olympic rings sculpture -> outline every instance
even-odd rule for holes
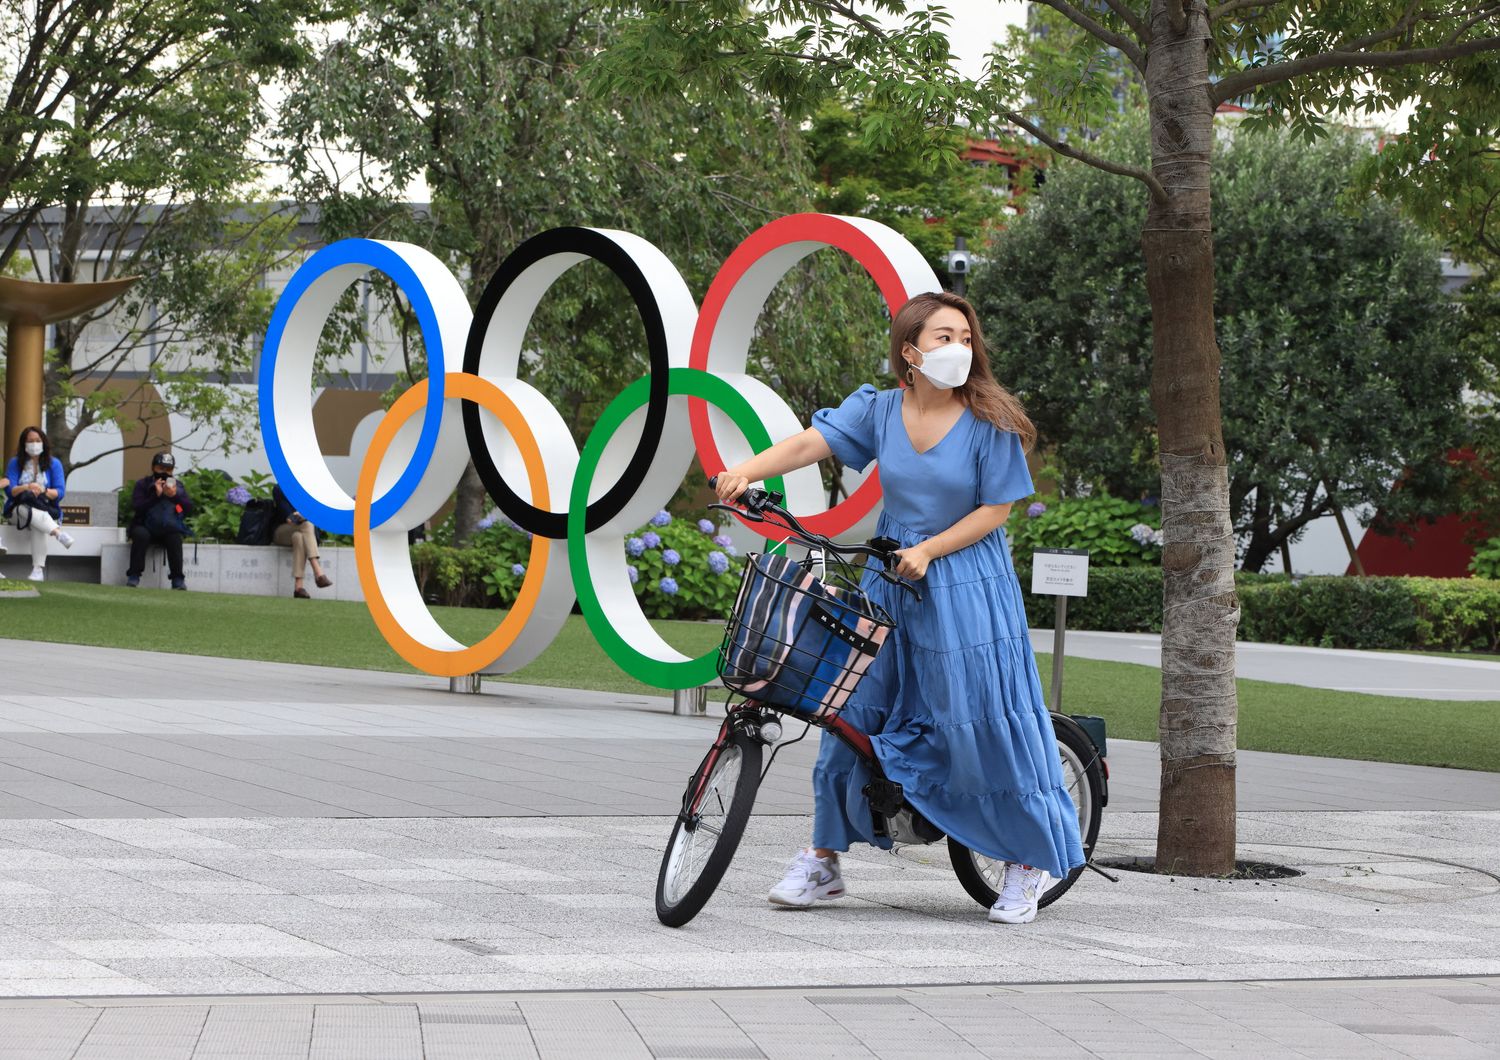
[[[593,634],[617,666],[644,683],[673,689],[705,684],[714,677],[714,652],[690,659],[665,642],[645,618],[628,577],[623,537],[663,507],[688,473],[694,453],[709,476],[804,428],[775,390],[745,372],[755,325],[773,288],[802,258],[826,246],[851,255],[871,275],[893,312],[913,295],[941,289],[935,274],[917,249],[892,229],[862,218],[803,213],[774,220],[753,233],[729,256],[710,286],[700,311],[676,268],[656,246],[628,232],[578,227],[551,229],[523,243],[494,273],[472,313],[459,282],[435,256],[413,244],[358,239],[339,241],[316,252],[296,271],[276,304],[261,355],[259,399],[262,436],[275,477],[300,511],[325,530],[354,536],[359,579],[378,629],[403,660],[440,677],[515,670],[536,658],[556,638],[576,599]],[[404,393],[380,422],[362,464],[353,498],[337,484],[317,444],[312,417],[312,372],[319,335],[341,293],[373,269],[396,283],[413,307],[427,353],[429,377]],[[580,452],[558,410],[518,375],[526,330],[543,296],[564,271],[585,260],[599,261],[623,281],[645,325],[650,371],[607,406]],[[470,457],[499,511],[532,535],[532,552],[517,599],[497,628],[476,645],[465,646],[439,627],[421,597],[409,559],[406,533],[433,516],[452,495]],[[870,512],[881,497],[875,472],[845,501],[827,509],[817,470],[807,467],[784,478],[789,505],[810,529],[837,536]]]

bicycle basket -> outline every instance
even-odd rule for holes
[[[894,626],[889,615],[860,591],[831,589],[787,555],[751,554],[719,652],[718,670],[726,688],[775,706],[820,715],[835,713],[843,707]]]

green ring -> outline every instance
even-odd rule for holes
[[[585,544],[585,519],[589,488],[607,444],[626,418],[649,399],[650,377],[644,377],[627,386],[604,410],[584,445],[575,474],[568,511],[567,530],[568,554],[576,594],[588,627],[611,660],[628,675],[657,688],[676,689],[705,685],[716,678],[717,647],[697,658],[680,662],[664,662],[641,653],[613,628],[603,610],[589,574]],[[699,369],[675,367],[668,372],[668,394],[701,398],[728,414],[757,454],[773,445],[768,431],[749,401],[722,378]],[[784,490],[781,478],[767,479],[768,489]]]

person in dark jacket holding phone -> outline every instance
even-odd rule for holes
[[[133,517],[128,530],[131,552],[126,581],[128,587],[137,587],[144,569],[147,550],[153,543],[166,545],[171,589],[186,590],[183,562],[183,540],[187,530],[184,519],[192,511],[193,505],[185,486],[175,478],[175,459],[170,452],[159,452],[152,459],[152,474],[135,481],[131,499]]]
[[[276,546],[292,548],[294,587],[293,598],[309,599],[310,595],[305,586],[305,569],[311,564],[317,588],[330,588],[333,583],[321,567],[315,527],[297,511],[280,487],[276,485],[273,489],[273,501],[276,507],[276,522],[272,540]]]

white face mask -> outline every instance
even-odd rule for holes
[[[25,446],[25,450],[28,455],[32,457],[38,457],[42,455],[44,447],[42,442],[28,442]]]
[[[971,348],[959,343],[951,343],[929,351],[922,351],[923,363],[915,366],[938,389],[952,389],[964,384],[969,376],[973,355]]]

